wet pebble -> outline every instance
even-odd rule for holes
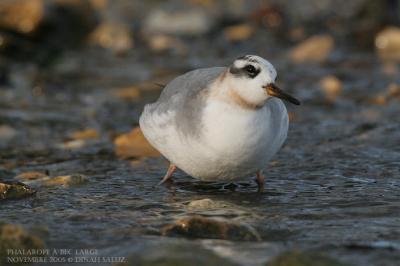
[[[341,81],[336,77],[331,75],[325,77],[320,80],[320,85],[321,89],[324,94],[326,99],[332,102],[334,102],[337,98],[341,94],[343,86]]]
[[[328,57],[332,51],[334,47],[334,39],[329,35],[317,35],[309,38],[299,44],[295,47],[289,52],[289,56],[292,61],[296,63],[306,63],[304,62],[319,63],[325,61]]]
[[[199,35],[203,34],[209,31],[212,27],[214,22],[213,18],[209,16],[209,14],[200,9],[194,8],[190,9],[169,11],[161,9],[156,9],[148,15],[145,21],[144,26],[144,32],[154,34],[165,34],[186,35],[190,36]]]
[[[57,187],[60,186],[67,187],[79,185],[83,184],[87,182],[87,177],[83,175],[77,174],[73,175],[70,175],[53,177],[43,181],[42,184],[45,186]]]
[[[114,143],[115,145],[115,149],[117,156],[124,159],[138,157],[159,157],[160,153],[154,148],[151,145],[145,138],[140,128],[136,127],[130,132],[126,134],[121,135],[115,139]]]
[[[171,51],[175,53],[180,55],[184,55],[188,53],[188,48],[183,41],[182,41],[178,38],[165,34],[155,34],[151,36],[150,36],[147,41],[150,48],[155,52],[162,52]]]
[[[383,60],[394,61],[399,61],[400,59],[400,28],[391,26],[386,28],[377,34],[375,40],[375,45],[377,49],[378,54]]]
[[[77,131],[76,131],[72,134],[72,138],[75,139],[84,139],[82,140],[91,139],[97,139],[99,138],[99,134],[96,129],[90,128],[88,128],[83,130]]]
[[[207,198],[205,199],[195,200],[190,202],[187,207],[191,210],[204,210],[218,208],[223,208],[227,206],[227,205],[220,202],[217,202]]]
[[[14,178],[20,181],[27,181],[29,182],[37,180],[49,178],[47,174],[37,171],[32,171],[28,172],[24,172],[19,174]]]
[[[141,93],[138,87],[136,86],[127,86],[129,87],[118,88],[113,90],[113,95],[123,100],[130,101],[134,101],[139,99],[141,95]]]
[[[4,28],[25,34],[29,34],[37,30],[44,18],[45,5],[43,0],[26,0],[12,1],[6,0],[8,1],[0,1],[0,28]]]
[[[89,43],[94,46],[97,46],[108,49],[118,54],[122,54],[127,52],[133,48],[134,44],[132,35],[130,29],[124,24],[119,22],[111,21],[105,21],[98,26],[89,36]]]
[[[161,231],[162,235],[171,236],[194,238],[223,239],[232,240],[253,241],[257,241],[261,240],[260,236],[255,229],[248,225],[219,220],[197,216],[191,216],[193,217],[184,218],[179,220],[172,224],[166,225]]]
[[[0,200],[9,199],[18,199],[27,197],[32,195],[36,192],[34,190],[28,186],[20,182],[3,182],[1,183],[0,184]]]
[[[253,35],[255,31],[255,27],[254,26],[250,24],[244,23],[245,24],[241,24],[228,27],[224,29],[224,35],[226,39],[232,42],[234,42],[243,41],[248,39]]]

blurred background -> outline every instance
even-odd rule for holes
[[[204,265],[233,265],[263,265],[279,254],[292,249],[312,250],[311,254],[289,253],[277,259],[276,264],[282,259],[333,262],[315,254],[319,252],[353,265],[398,265],[400,244],[399,218],[400,172],[400,3],[396,0],[191,0],[145,1],[123,0],[0,0],[0,242],[22,248],[32,247],[22,240],[32,238],[33,247],[97,247],[103,255],[134,256],[150,263],[160,257],[164,260],[200,261]],[[255,185],[251,181],[237,184],[202,184],[178,172],[174,193],[163,187],[154,188],[168,165],[145,140],[137,126],[144,104],[156,100],[164,83],[185,72],[199,67],[228,66],[236,58],[246,54],[257,54],[269,60],[277,69],[281,87],[302,101],[300,108],[287,105],[291,122],[287,143],[268,166],[266,193],[255,196]],[[223,221],[211,235],[202,227],[194,227],[190,235],[178,225],[189,224],[195,214],[211,220],[195,220],[195,224],[213,224],[215,218]],[[227,235],[225,226],[244,231],[242,235]],[[232,221],[250,226],[237,229]],[[229,242],[212,242],[209,238],[223,239]],[[3,221],[12,229],[5,234]],[[186,242],[185,238],[208,240]],[[229,240],[246,240],[251,242],[237,243]],[[0,257],[6,251],[0,244]],[[159,235],[176,236],[178,238],[164,238]]]
[[[200,0],[179,1],[69,0],[0,0],[0,87],[1,114],[0,147],[26,146],[42,148],[64,140],[67,132],[80,127],[89,126],[113,136],[125,131],[137,123],[143,103],[156,98],[161,88],[157,84],[164,84],[177,75],[195,68],[230,64],[237,57],[244,54],[257,54],[270,60],[277,68],[284,87],[294,93],[305,102],[326,100],[333,104],[343,94],[343,100],[367,101],[371,104],[380,104],[399,94],[397,61],[400,57],[400,29],[395,26],[399,23],[400,6],[397,0],[376,1],[360,0],[348,1],[312,0],[282,1]],[[42,128],[41,119],[56,119],[55,123]],[[34,120],[39,123],[27,124],[25,120]]]

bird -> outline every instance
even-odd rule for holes
[[[263,191],[265,179],[263,171],[267,164],[282,146],[287,137],[289,124],[288,113],[282,99],[296,105],[300,105],[300,101],[282,90],[276,85],[277,71],[269,61],[257,55],[245,55],[235,59],[232,64],[226,67],[215,67],[195,69],[175,78],[165,86],[156,102],[145,105],[139,120],[139,124],[144,136],[169,162],[168,170],[159,184],[172,180],[173,173],[178,168],[190,176],[203,181],[232,182],[245,179],[255,174],[259,192]]]

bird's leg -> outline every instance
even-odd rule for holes
[[[176,165],[172,163],[170,163],[169,167],[167,171],[167,172],[163,178],[159,183],[158,185],[160,185],[171,179],[172,175],[176,169]]]
[[[263,192],[264,190],[264,180],[265,178],[262,172],[262,170],[258,170],[256,174],[256,181],[258,185],[258,192]]]

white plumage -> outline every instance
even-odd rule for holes
[[[286,139],[288,128],[288,117],[286,108],[281,100],[271,96],[267,88],[275,82],[276,72],[272,65],[267,61],[257,56],[246,56],[237,59],[229,68],[222,68],[218,67],[194,70],[176,78],[165,87],[158,101],[152,104],[147,104],[140,118],[140,126],[146,138],[157,149],[174,165],[181,169],[192,177],[207,181],[227,181],[238,180],[260,171],[266,167],[267,163],[280,148]],[[273,95],[287,99],[289,96],[278,89],[282,95]],[[174,169],[163,179],[167,180]],[[293,97],[290,101],[296,101]]]

